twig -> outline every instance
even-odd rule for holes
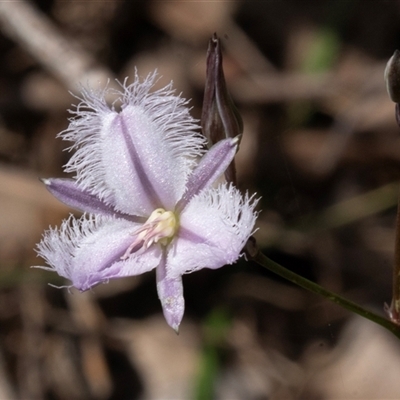
[[[75,91],[79,83],[97,86],[99,81],[104,83],[111,77],[111,73],[99,66],[93,58],[89,55],[75,42],[71,39],[65,37],[49,19],[31,4],[23,0],[17,1],[0,1],[0,25],[3,32],[18,43],[24,48],[37,60],[69,89]]]
[[[307,279],[293,272],[270,259],[260,252],[257,247],[254,240],[250,239],[246,246],[246,252],[249,258],[265,268],[277,274],[283,278],[309,291],[322,296],[340,306],[348,310],[382,326],[391,332],[400,339],[400,327],[391,321],[370,311],[351,301],[335,293],[330,291]]]

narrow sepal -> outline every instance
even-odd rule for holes
[[[180,213],[184,208],[192,198],[194,196],[215,183],[218,178],[222,175],[233,159],[236,153],[239,140],[239,138],[232,139],[224,139],[213,146],[203,157],[188,179],[186,190],[182,198],[178,203],[175,210]]]
[[[166,257],[165,254],[156,270],[157,288],[158,294],[162,307],[164,316],[169,326],[171,326],[177,334],[179,331],[179,327],[183,317],[185,305],[184,302],[182,279],[180,275],[173,276],[167,275],[166,264]]]
[[[144,222],[143,218],[137,217],[122,213],[116,210],[111,205],[107,204],[96,196],[83,189],[77,184],[75,180],[60,178],[52,178],[48,179],[41,179],[46,186],[47,189],[58,199],[65,204],[75,209],[85,212],[123,218],[137,222]]]

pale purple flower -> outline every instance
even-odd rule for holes
[[[59,228],[47,230],[38,246],[38,253],[51,266],[41,268],[49,269],[70,280],[77,289],[84,291],[110,279],[141,274],[156,268],[157,288],[165,317],[169,325],[177,331],[184,313],[182,275],[204,268],[216,269],[236,261],[254,228],[256,213],[254,209],[256,201],[247,195],[243,196],[233,185],[225,183],[216,184],[236,154],[238,139],[226,139],[219,142],[208,151],[204,152],[205,139],[197,132],[198,124],[190,115],[184,99],[174,95],[171,85],[154,92],[150,92],[156,77],[154,72],[141,83],[136,75],[133,85],[123,84],[119,93],[120,110],[108,107],[105,97],[110,90],[94,93],[85,89],[68,128],[58,136],[76,143],[71,147],[75,152],[65,167],[66,172],[75,172],[75,179],[43,179],[50,192],[63,202],[86,213],[80,219],[70,216]]]

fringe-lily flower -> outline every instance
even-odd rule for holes
[[[223,139],[204,153],[205,139],[197,133],[198,125],[190,115],[184,99],[174,95],[171,85],[154,92],[150,92],[156,77],[155,72],[141,82],[136,75],[133,85],[123,84],[117,94],[121,103],[120,111],[108,106],[105,99],[108,90],[98,93],[85,90],[67,130],[59,134],[63,139],[75,142],[71,148],[76,150],[64,170],[75,173],[74,179],[43,179],[50,192],[67,205],[85,212],[81,218],[69,217],[59,228],[47,230],[38,246],[38,253],[50,267],[41,267],[54,271],[71,282],[81,292],[110,279],[141,274],[156,268],[157,290],[168,325],[177,331],[184,313],[182,275],[204,268],[216,269],[236,261],[254,228],[256,216],[254,198],[242,194],[229,183],[215,184],[232,160],[237,150],[238,138]]]

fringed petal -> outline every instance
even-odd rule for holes
[[[126,276],[137,275],[151,270],[159,264],[161,253],[159,246],[154,246],[139,255],[133,254],[125,260],[120,259],[133,240],[132,233],[138,225],[127,220],[96,216],[84,216],[77,220],[72,216],[63,222],[59,229],[51,229],[45,233],[43,239],[38,245],[38,255],[42,257],[53,270],[63,277],[70,280],[73,286],[81,291],[85,291],[98,284],[114,278]]]
[[[195,132],[198,127],[195,120],[190,116],[186,100],[174,95],[171,85],[154,92],[150,92],[156,77],[154,72],[141,82],[136,74],[133,85],[122,85],[122,91],[116,93],[122,103],[120,113],[108,107],[105,100],[106,91],[95,93],[84,91],[82,101],[75,112],[76,118],[72,120],[68,129],[60,134],[66,140],[76,141],[72,148],[77,150],[66,166],[66,172],[75,172],[78,183],[82,188],[96,195],[122,212],[140,216],[147,216],[156,208],[161,207],[171,209],[184,192],[187,179],[196,162],[196,158],[201,155],[205,139]]]
[[[204,268],[216,269],[226,264],[232,264],[238,259],[247,240],[254,231],[254,226],[257,215],[254,209],[258,201],[247,195],[243,197],[234,186],[227,184],[205,190],[193,198],[180,216],[180,230],[177,239],[171,244],[171,248],[168,254],[167,265],[168,276],[192,272]]]

